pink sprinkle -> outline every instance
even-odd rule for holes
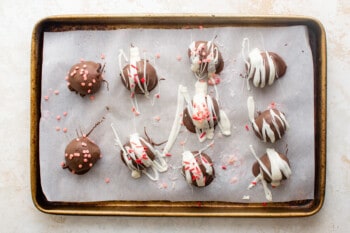
[[[88,163],[88,158],[87,160],[86,158],[82,160],[86,163],[87,161]],[[85,155],[83,156],[85,157]]]
[[[87,143],[83,142],[80,144],[84,147],[88,146],[87,145]]]
[[[84,63],[83,68],[86,68],[88,66],[85,64]]]
[[[88,92],[89,95],[91,93],[91,89],[88,89],[87,93]]]
[[[275,102],[271,102],[268,107],[268,109],[275,109],[277,104]]]
[[[105,54],[101,53],[100,57],[103,61],[105,58]]]
[[[89,84],[87,85],[91,87],[92,85],[92,83],[87,83]]]
[[[66,75],[65,80],[68,80],[70,78],[67,76]]]
[[[61,167],[65,167],[65,162],[61,162],[60,166],[61,164]]]
[[[59,115],[57,115],[56,118],[58,121],[61,120],[61,116]]]
[[[49,96],[44,96],[44,100],[47,100],[45,101],[49,100]]]
[[[94,165],[91,163],[89,163],[89,167],[92,167]]]
[[[83,63],[84,61],[83,57],[82,59],[81,57],[80,62]]]
[[[187,143],[185,141],[181,141],[180,144],[182,146],[183,146]]]
[[[93,79],[92,82],[95,83],[96,83],[96,79]]]
[[[67,116],[67,112],[63,112],[63,116]]]
[[[160,94],[158,93],[159,94],[155,94],[155,97],[159,99],[160,98]]]
[[[85,86],[86,84],[83,82],[81,82],[81,86]]]
[[[66,133],[67,132],[67,128],[63,128],[63,132]]]
[[[160,54],[158,52],[156,55],[157,60],[158,59],[160,58]]]
[[[105,183],[108,183],[106,184],[110,183],[110,178],[106,177],[108,178],[105,178]]]
[[[160,116],[156,116],[155,115],[154,120],[159,122],[160,120]]]
[[[60,131],[60,127],[57,126],[55,129],[57,130],[55,131]]]
[[[86,81],[87,81],[87,77],[86,73],[83,77],[83,80]]]
[[[166,189],[168,187],[167,183],[162,183],[162,188]]]
[[[104,157],[102,156],[104,155],[100,154],[100,158]]]
[[[81,164],[79,164],[78,167],[81,168],[84,166]]]
[[[199,27],[200,30],[203,30],[203,26],[201,24]]]
[[[56,95],[60,94],[59,93],[59,90],[55,90],[54,93]]]
[[[237,177],[232,177],[230,181],[231,184],[233,184],[237,182],[238,181]]]
[[[228,168],[224,165],[223,165],[220,167],[224,170],[226,170]]]
[[[249,130],[249,125],[247,124],[246,123],[245,128],[248,132]]]
[[[179,62],[180,61],[182,60],[182,57],[178,55],[176,58]]]
[[[65,157],[68,157],[68,153],[65,153]]]
[[[92,101],[96,98],[94,96],[90,96],[90,100]]]

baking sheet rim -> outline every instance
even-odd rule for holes
[[[31,149],[30,162],[31,192],[34,205],[42,212],[54,214],[89,215],[118,215],[141,216],[201,216],[216,217],[220,216],[243,217],[296,217],[309,216],[318,212],[322,207],[325,195],[326,167],[326,40],[325,31],[321,23],[317,20],[312,18],[299,16],[228,16],[198,15],[143,15],[131,16],[123,15],[119,16],[105,15],[66,15],[62,16],[52,16],[41,20],[35,25],[32,36],[31,67]],[[92,30],[94,26],[114,26],[118,29],[118,25],[143,26],[152,26],[156,27],[165,26],[174,27],[178,24],[197,25],[201,23],[215,25],[248,26],[252,25],[273,26],[306,25],[310,33],[314,33],[316,45],[311,48],[314,56],[315,66],[315,106],[315,173],[315,194],[313,200],[306,200],[292,204],[292,202],[280,203],[242,203],[220,202],[198,202],[136,201],[107,201],[83,203],[65,202],[53,202],[47,201],[41,187],[40,176],[39,149],[40,94],[42,51],[43,47],[43,32],[50,27],[65,26],[69,28],[73,25],[90,27]]]

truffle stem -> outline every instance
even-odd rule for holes
[[[102,119],[94,125],[90,131],[86,134],[86,137],[88,137],[96,127],[104,121],[105,117],[102,117]]]

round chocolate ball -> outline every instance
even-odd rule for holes
[[[129,90],[133,93],[140,94],[144,94],[151,91],[157,86],[158,82],[158,77],[155,68],[146,60],[141,60],[137,62],[136,63],[136,67],[130,65],[130,64],[126,65],[123,69],[123,76],[122,74],[120,75],[123,85]],[[131,71],[132,69],[137,70],[136,74],[138,74],[131,77]]]
[[[209,185],[213,181],[215,177],[215,172],[211,158],[206,154],[202,152],[200,153],[197,151],[189,152],[191,151],[186,151],[183,153],[182,166],[182,172],[185,178],[188,183],[197,187],[205,187]]]
[[[67,79],[67,83],[69,90],[76,92],[82,96],[94,94],[100,89],[101,83],[103,80],[103,69],[100,63],[96,63],[92,61],[83,61],[72,66],[66,78]]]
[[[66,147],[65,152],[65,164],[63,164],[63,168],[67,168],[74,174],[82,175],[89,171],[96,163],[101,157],[100,148],[93,142],[87,137],[82,137],[73,139]]]
[[[200,79],[205,78],[211,78],[211,75],[218,74],[223,70],[224,66],[224,62],[221,54],[217,46],[211,41],[193,41],[190,45],[188,51],[188,55],[190,59],[191,63],[191,70],[195,73],[196,77]]]

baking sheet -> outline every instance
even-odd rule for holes
[[[292,27],[226,27],[178,30],[172,29],[124,29],[112,31],[89,31],[45,32],[43,54],[41,118],[40,123],[40,170],[42,187],[48,201],[68,201],[141,200],[258,202],[266,202],[261,184],[248,191],[247,187],[252,179],[251,166],[255,161],[249,150],[249,145],[253,144],[258,154],[263,154],[266,147],[274,147],[283,153],[288,146],[288,155],[294,175],[279,187],[272,190],[274,201],[284,201],[310,199],[314,198],[314,181],[315,165],[314,156],[313,65],[306,26],[294,26]],[[187,47],[194,40],[210,40],[217,34],[216,42],[225,60],[225,67],[220,76],[222,81],[218,86],[221,106],[230,118],[232,126],[232,134],[229,138],[221,136],[217,128],[214,147],[205,152],[213,158],[216,171],[216,178],[210,186],[201,189],[189,187],[180,173],[181,155],[183,149],[198,150],[210,142],[199,143],[195,135],[188,132],[183,128],[171,152],[172,156],[168,160],[170,167],[167,173],[161,174],[159,182],[154,182],[144,177],[138,180],[131,178],[129,170],[122,164],[118,148],[114,146],[110,123],[114,123],[123,141],[127,141],[127,137],[131,132],[138,131],[142,136],[144,126],[153,140],[157,142],[167,139],[175,115],[177,88],[179,84],[186,85],[193,96],[195,79],[189,68],[189,62],[187,56]],[[150,61],[156,68],[159,76],[166,79],[159,83],[160,96],[152,106],[152,100],[137,96],[141,115],[135,119],[131,111],[131,103],[128,91],[121,85],[117,60],[119,49],[127,50],[131,42],[145,52]],[[286,75],[272,86],[262,90],[254,88],[250,92],[246,90],[245,81],[239,75],[244,72],[244,65],[241,53],[241,43],[244,37],[250,38],[250,49],[256,47],[276,52],[284,58],[288,66]],[[272,102],[276,102],[279,109],[285,112],[291,127],[283,139],[273,145],[260,142],[251,131],[245,130],[245,125],[249,124],[246,102],[248,95],[253,95],[256,100],[257,110],[263,110]],[[59,166],[64,159],[64,150],[67,143],[76,136],[76,130],[86,132],[105,115],[106,119],[90,136],[100,146],[103,157],[90,172],[82,176],[73,175]],[[105,77],[109,84],[109,91],[104,85],[94,99],[82,98],[68,90],[64,78],[70,67],[81,59],[98,61],[107,63]],[[243,195],[249,195],[251,200],[242,200]],[[101,61],[100,54],[105,54],[105,59]],[[56,120],[57,115],[62,116],[60,121]],[[62,132],[63,127],[68,129],[67,133]],[[184,148],[179,144],[186,140]],[[160,122],[156,121],[154,117],[160,117]],[[63,117],[63,112],[67,112],[67,116]],[[56,131],[56,127],[60,127],[60,131]],[[111,181],[105,183],[107,177]],[[151,93],[157,94],[157,89]]]

